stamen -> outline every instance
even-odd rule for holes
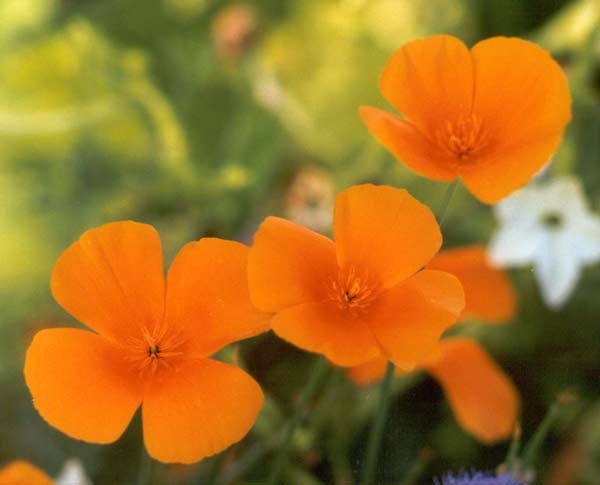
[[[438,143],[445,149],[458,158],[462,162],[469,160],[473,153],[481,149],[485,142],[485,133],[483,132],[481,119],[475,114],[466,117],[462,116],[457,120],[453,121],[446,120],[442,127],[437,131],[436,136]]]
[[[358,274],[356,268],[352,266],[349,269],[340,271],[338,278],[331,281],[329,289],[329,293],[330,299],[334,301],[340,309],[349,311],[355,315],[364,311],[369,304],[373,301],[377,293],[379,285],[365,273]]]

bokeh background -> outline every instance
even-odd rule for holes
[[[86,229],[114,220],[132,219],[155,225],[161,234],[167,263],[185,242],[208,235],[250,242],[257,226],[268,213],[287,217],[328,234],[334,193],[352,184],[368,181],[403,187],[437,211],[446,186],[420,178],[401,166],[370,137],[356,114],[360,103],[387,107],[378,90],[378,77],[390,54],[406,41],[434,33],[454,33],[469,45],[492,35],[515,35],[536,41],[550,51],[566,70],[573,98],[573,119],[551,167],[552,173],[580,176],[593,209],[600,210],[600,1],[591,0],[261,0],[235,3],[221,0],[0,0],[0,464],[21,457],[55,475],[67,458],[78,457],[95,484],[135,483],[141,455],[141,430],[137,419],[118,442],[107,447],[73,441],[45,424],[33,408],[22,374],[24,353],[34,333],[45,326],[78,325],[51,299],[49,276],[58,255]],[[580,397],[554,428],[537,463],[540,484],[600,484],[600,267],[588,268],[570,302],[558,312],[544,307],[530,269],[510,271],[520,300],[518,318],[506,326],[473,325],[463,331],[479,339],[513,378],[522,394],[523,434],[530,437],[557,394],[568,389]],[[449,469],[492,469],[505,458],[507,443],[485,448],[458,427],[437,383],[424,376],[396,381],[377,482],[398,485],[417,462],[422,464],[421,484]],[[315,359],[267,334],[239,345],[233,352],[266,390],[267,401],[257,424],[244,441],[218,456],[191,467],[156,465],[154,483],[262,483],[282,429]],[[350,485],[358,477],[377,393],[376,388],[356,389],[341,372],[332,372],[322,385],[315,407],[295,438],[286,483]],[[492,209],[479,203],[460,186],[448,212],[445,234],[446,247],[476,242],[486,244],[496,225]]]

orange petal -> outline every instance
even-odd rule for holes
[[[535,174],[549,161],[550,157],[559,146],[563,135],[559,134],[519,146],[508,148],[504,150],[498,150],[481,157],[477,163],[461,165],[460,176],[467,188],[481,201],[488,204],[494,204],[514,191],[528,183]]]
[[[423,367],[439,381],[443,388],[452,409],[460,425],[468,432],[484,443],[492,443],[509,437],[514,429],[519,410],[519,402],[518,393],[511,381],[478,343],[467,338],[452,338],[441,342],[434,358]]]
[[[194,463],[203,458],[220,452],[245,436],[255,422],[263,402],[263,393],[254,379],[240,369],[232,365],[209,359],[182,361],[176,371],[157,374],[151,386],[147,389],[142,408],[144,439],[149,454],[157,460],[168,463]]]
[[[272,328],[278,336],[303,349],[325,355],[330,361],[339,366],[353,366],[367,361],[379,354],[379,349],[375,339],[366,325],[359,319],[346,312],[341,311],[331,302],[301,304],[284,310],[276,315],[272,321]]]
[[[414,125],[381,110],[363,105],[359,112],[363,121],[367,126],[371,134],[400,160],[412,170],[430,179],[442,181],[452,181],[457,175],[455,157],[451,156],[418,130]]]
[[[52,292],[59,304],[80,321],[108,338],[122,341],[124,335],[133,334],[139,335],[142,325],[151,330],[163,317],[164,297],[164,280],[161,244],[157,232],[149,225],[126,221],[112,223],[87,231],[61,255],[53,271],[51,283]]]
[[[388,360],[385,356],[380,355],[363,364],[349,368],[348,373],[349,377],[358,385],[366,385],[379,380],[384,377],[387,368]]]
[[[439,227],[431,210],[409,195],[407,191],[386,186],[377,186],[366,184],[351,187],[341,192],[336,199],[334,218],[334,229],[338,262],[341,268],[356,266],[360,271],[368,272],[386,289],[414,274],[428,262],[440,248],[442,239]]]
[[[515,38],[495,37],[476,44],[472,50],[476,85],[473,112],[482,119],[487,146],[475,160],[462,166],[461,174],[470,190],[484,202],[494,203],[529,181],[547,162],[560,143],[564,128],[571,118],[571,101],[567,81],[561,68],[551,57],[547,51],[533,43]]]
[[[318,300],[323,300],[324,290],[337,272],[334,243],[327,238],[294,223],[280,218],[268,217],[261,225],[254,238],[254,243],[249,252],[248,267],[249,288],[252,301],[261,311],[274,312],[293,305]]]
[[[244,245],[236,242],[210,238],[204,238],[197,242],[190,243],[183,247],[176,257],[169,271],[167,280],[166,315],[165,320],[180,328],[188,337],[192,347],[190,350],[204,356],[210,355],[229,343],[256,335],[268,329],[269,315],[260,312],[251,304],[248,292],[247,272],[248,248]]]
[[[465,293],[465,306],[460,320],[475,319],[491,323],[503,323],[513,318],[515,313],[515,293],[508,276],[504,270],[494,267],[489,263],[486,249],[482,246],[472,245],[443,251],[437,254],[426,267],[430,269],[434,269],[448,272],[459,278]]]
[[[18,460],[10,463],[1,469],[0,470],[0,485],[51,485],[54,483],[50,477],[40,469],[24,461]]]
[[[434,35],[426,38],[409,42],[395,52],[388,63],[381,77],[380,87],[385,97],[423,132],[432,134],[441,121],[457,119],[461,114],[470,112],[473,99],[473,69],[471,56],[466,46],[457,38],[447,35]]]
[[[141,401],[141,391],[138,383],[120,352],[102,337],[86,331],[66,328],[43,330],[37,333],[27,352],[24,371],[27,384],[33,397],[33,404],[43,418],[51,425],[73,438],[96,443],[108,443],[117,439],[124,431]]]
[[[455,323],[464,306],[464,293],[458,279],[448,273],[430,270],[424,270],[382,294],[371,306],[366,320],[388,358],[404,371],[410,371],[435,347],[444,331]]]

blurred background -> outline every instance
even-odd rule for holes
[[[59,254],[85,230],[109,221],[131,219],[153,224],[160,232],[168,263],[185,242],[208,235],[250,242],[257,226],[267,214],[285,216],[326,234],[330,232],[332,203],[336,192],[352,184],[368,181],[403,187],[437,211],[446,187],[414,175],[398,163],[370,137],[356,114],[360,104],[388,107],[378,90],[378,78],[390,54],[408,40],[434,33],[454,33],[469,45],[492,35],[517,35],[547,47],[566,70],[573,98],[573,119],[552,165],[553,173],[580,176],[593,209],[600,209],[600,2],[593,0],[263,0],[240,2],[216,0],[0,0],[0,465],[17,458],[27,459],[55,476],[68,458],[78,457],[94,484],[135,483],[141,452],[141,430],[137,419],[117,443],[105,447],[73,441],[44,423],[33,408],[22,374],[24,353],[35,331],[48,326],[77,325],[50,297],[49,276]],[[465,332],[478,338],[512,377],[522,394],[523,435],[531,436],[557,393],[568,389],[579,396],[578,404],[562,417],[545,444],[537,465],[541,484],[600,484],[600,269],[588,268],[570,302],[558,312],[546,309],[529,269],[510,271],[519,296],[519,316],[508,326],[472,326]],[[507,443],[487,448],[463,432],[454,419],[437,383],[425,376],[397,382],[378,472],[378,484],[397,484],[422,460],[421,484],[449,469],[492,469],[505,458]],[[245,440],[220,455],[190,467],[158,465],[155,470],[155,483],[261,483],[284,424],[305,382],[314,358],[267,334],[238,345],[239,358],[269,396],[258,423]],[[341,372],[333,372],[323,385],[318,402],[293,442],[292,461],[286,483],[351,485],[359,475],[377,388],[356,389]],[[496,225],[492,209],[479,203],[460,186],[447,216],[445,246],[487,242]]]

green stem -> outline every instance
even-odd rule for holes
[[[288,458],[289,448],[296,429],[300,424],[305,415],[309,403],[316,391],[323,375],[328,366],[327,362],[323,357],[319,357],[311,372],[310,376],[299,403],[291,419],[285,434],[276,458],[267,483],[270,485],[275,485],[279,483],[280,477],[288,462]]]
[[[448,208],[457,188],[459,179],[457,177],[447,188],[443,198],[443,202],[437,216],[439,226],[441,231],[443,228],[445,219],[448,212]]]
[[[381,384],[379,401],[374,423],[370,431],[368,443],[367,452],[360,483],[362,485],[372,485],[374,476],[377,458],[381,444],[383,432],[388,410],[388,406],[389,396],[395,368],[394,363],[388,362],[385,376]]]
[[[153,483],[152,477],[153,471],[154,461],[148,454],[145,449],[145,446],[142,445],[142,453],[140,459],[139,472],[138,476],[137,485],[149,485]]]
[[[550,430],[555,423],[560,413],[560,403],[556,400],[550,408],[539,426],[525,448],[523,454],[522,470],[526,471],[533,467],[535,461],[544,441]]]
[[[517,463],[518,458],[518,454],[521,446],[521,431],[520,424],[517,424],[514,431],[512,440],[504,463],[507,469],[510,471],[514,470]]]

